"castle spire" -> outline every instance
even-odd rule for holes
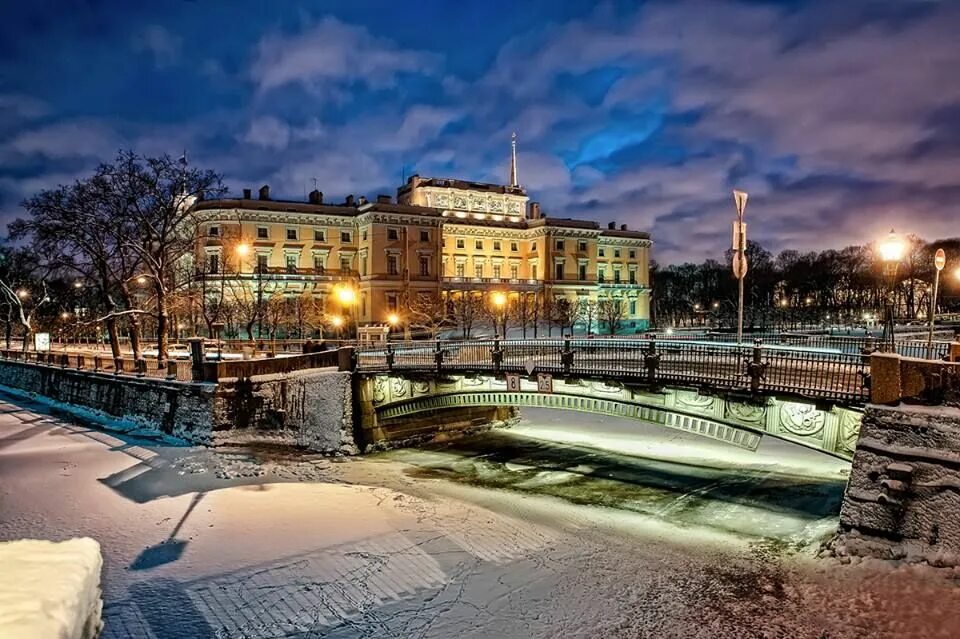
[[[517,167],[516,144],[517,137],[516,132],[513,132],[511,141],[512,149],[510,172],[510,186],[514,188],[519,188],[517,177]]]

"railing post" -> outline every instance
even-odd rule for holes
[[[574,352],[571,346],[571,340],[565,337],[564,342],[563,350],[561,353],[561,360],[564,376],[570,376],[574,360]]]
[[[657,352],[655,336],[651,336],[644,358],[644,364],[647,371],[647,376],[648,382],[652,385],[656,383],[656,377],[661,358],[661,354]]]
[[[437,373],[440,374],[442,370],[443,358],[443,351],[440,340],[436,340],[436,343],[434,355],[435,364]]]
[[[68,354],[65,353],[60,356],[60,364],[61,368],[65,368],[64,369],[68,367],[70,362],[70,358]]]
[[[386,358],[386,362],[388,371],[392,372],[394,367],[395,358],[395,354],[393,350],[392,344],[388,342],[387,347]]]
[[[494,346],[491,352],[494,374],[500,374],[503,358],[503,351],[500,344],[500,339],[496,338],[494,341]]]
[[[118,358],[114,358],[114,375],[121,375],[124,371],[124,366],[122,358],[116,357]]]
[[[178,376],[178,363],[175,359],[171,359],[167,361],[167,369],[166,380],[176,380]]]
[[[77,369],[82,371],[85,367],[85,356],[82,354],[78,354],[77,357]]]
[[[93,371],[98,372],[102,370],[102,357],[99,355],[94,355],[93,360]]]
[[[147,372],[147,363],[145,359],[142,358],[135,361],[135,365],[136,375],[139,377],[144,377]]]
[[[198,337],[188,339],[191,351],[191,376],[193,381],[204,381],[204,364],[203,339]],[[216,363],[219,365],[219,361]]]
[[[759,393],[761,382],[765,379],[764,374],[767,367],[766,363],[762,362],[762,339],[756,339],[753,346],[752,359],[746,360],[747,366],[747,373],[750,378],[750,387],[751,393]]]

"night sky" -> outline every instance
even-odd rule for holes
[[[233,193],[269,182],[274,196],[299,199],[317,183],[327,199],[340,201],[347,194],[394,193],[404,173],[507,182],[511,130],[519,135],[519,180],[549,215],[616,221],[653,233],[656,259],[666,263],[720,256],[730,242],[731,187],[749,190],[748,235],[770,249],[819,249],[868,242],[893,227],[932,239],[960,234],[960,2],[757,2],[697,2],[603,3],[553,0],[284,2],[279,0],[107,1],[31,0],[5,3],[0,30],[0,214],[5,222],[19,214],[19,201],[37,190],[82,177],[121,148],[180,156],[185,148],[191,163],[221,171]]]

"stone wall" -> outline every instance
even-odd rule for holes
[[[216,385],[191,383],[125,376],[0,359],[0,385],[30,394],[38,395],[68,408],[78,407],[90,412],[91,417],[114,422],[117,427],[127,430],[139,428],[175,436],[194,443],[209,443]]]
[[[850,542],[853,537],[860,541],[856,546],[866,550],[860,554],[878,554],[897,557],[913,554],[922,557],[954,558],[946,562],[953,563],[960,554],[960,408],[904,406],[895,407],[869,406],[865,412],[840,519],[844,540],[840,544],[846,553],[853,547]],[[861,541],[867,538],[883,540],[885,544],[866,544]]]
[[[214,428],[216,439],[222,440],[242,434],[252,436],[264,436],[319,452],[354,454],[358,451],[354,436],[352,373],[333,369],[313,369],[276,375],[254,376],[242,379],[222,380],[217,391]]]

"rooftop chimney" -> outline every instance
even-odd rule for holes
[[[608,223],[608,229],[611,230],[615,230],[616,226],[616,222],[612,221]]]
[[[541,215],[541,208],[539,202],[533,201],[529,203],[529,219],[540,219]]]
[[[346,196],[345,202],[345,206],[350,207],[351,207],[355,206],[355,202],[354,197],[351,193],[350,195]]]
[[[366,197],[361,195],[358,199],[358,206],[362,206],[366,204],[367,203],[367,199]]]
[[[319,190],[315,189],[309,193],[309,203],[312,204],[318,205],[323,203],[323,194]]]
[[[382,203],[387,204],[391,203],[391,196],[389,195],[379,194],[376,199],[377,203]]]
[[[622,231],[626,231],[627,229],[627,224],[621,224],[620,229]]]
[[[259,190],[259,200],[270,200],[270,192],[269,185],[264,184]]]
[[[251,199],[252,195],[251,190],[252,189],[246,188],[244,189],[243,190],[243,199],[247,199],[247,200]]]

